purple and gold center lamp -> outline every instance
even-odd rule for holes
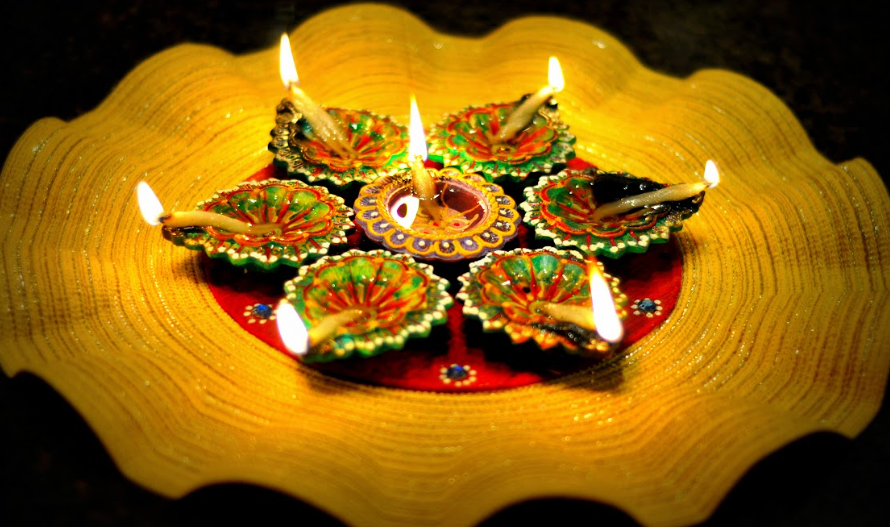
[[[489,181],[523,181],[532,174],[548,174],[562,169],[568,160],[574,157],[573,144],[576,138],[568,132],[568,126],[560,120],[554,95],[564,88],[564,79],[558,60],[550,56],[548,84],[535,93],[527,95],[518,101],[509,103],[493,103],[482,106],[470,106],[456,113],[448,115],[431,129],[430,148],[430,159],[447,166],[456,166],[465,172],[482,172]]]
[[[393,251],[411,254],[418,259],[452,261],[476,258],[499,248],[517,235],[520,218],[513,199],[498,185],[488,182],[483,175],[463,172],[453,167],[437,170],[425,168],[426,145],[417,105],[412,96],[411,111],[409,169],[392,176],[385,177],[363,187],[355,203],[356,222],[370,239]]]
[[[340,187],[347,186],[354,182],[368,183],[405,167],[408,141],[407,129],[387,116],[381,116],[369,111],[334,108],[324,109],[313,101],[300,86],[289,41],[285,33],[281,38],[280,59],[280,74],[289,96],[276,108],[276,127],[271,131],[272,139],[268,148],[275,153],[275,164],[285,166],[289,174],[302,176],[310,182],[322,182]]]
[[[234,188],[216,192],[211,199],[199,203],[193,212],[166,212],[158,199],[147,183],[141,181],[137,187],[139,206],[145,221],[151,225],[164,225],[164,236],[175,244],[196,250],[203,250],[210,258],[224,258],[234,265],[270,271],[282,264],[297,267],[309,258],[317,258],[326,254],[331,245],[342,245],[346,243],[346,231],[352,228],[352,210],[343,204],[343,199],[328,192],[325,188],[307,185],[299,181],[281,181],[273,178],[258,182],[244,182]]]
[[[555,175],[542,177],[536,186],[525,188],[525,201],[521,204],[524,214],[524,222],[535,229],[536,237],[550,239],[558,246],[574,247],[586,254],[616,258],[628,253],[644,253],[650,244],[667,242],[671,231],[681,230],[683,221],[696,213],[703,202],[706,189],[715,187],[720,179],[715,163],[709,160],[705,166],[703,182],[667,185],[625,173],[587,169],[579,171],[567,170]]]
[[[458,278],[462,285],[457,297],[463,301],[463,314],[478,318],[486,332],[503,331],[517,344],[533,340],[544,350],[560,345],[569,353],[595,357],[607,358],[623,338],[622,319],[626,317],[627,298],[618,288],[619,280],[605,273],[601,263],[573,251],[557,250],[550,247],[536,250],[520,249],[509,251],[496,251],[470,265],[470,270]]]
[[[278,329],[286,349],[305,362],[325,362],[349,357],[354,354],[364,357],[374,356],[391,349],[401,349],[408,338],[427,337],[433,325],[444,324],[447,318],[446,310],[454,301],[447,291],[449,282],[435,275],[430,265],[416,262],[411,256],[380,250],[367,252],[351,250],[339,256],[327,256],[312,265],[300,267],[298,276],[284,284],[286,296],[277,309]]]

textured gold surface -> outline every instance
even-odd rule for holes
[[[228,480],[252,482],[287,491],[354,525],[471,525],[501,506],[524,498],[556,495],[596,499],[620,507],[647,525],[683,525],[703,520],[750,465],[789,441],[821,429],[856,435],[877,412],[890,364],[888,196],[872,166],[859,159],[835,167],[814,150],[793,114],[766,90],[748,79],[723,71],[702,71],[682,80],[647,71],[612,37],[587,25],[545,17],[516,20],[481,40],[440,36],[405,12],[378,6],[350,6],[312,17],[291,34],[304,88],[327,105],[369,109],[407,122],[409,94],[415,91],[426,123],[469,104],[513,99],[544,84],[546,56],[560,57],[568,85],[560,97],[563,118],[577,137],[578,154],[608,170],[621,170],[671,183],[694,180],[710,157],[722,169],[723,181],[677,237],[684,255],[683,287],[677,308],[659,328],[629,350],[623,360],[606,369],[539,385],[489,394],[443,395],[376,388],[337,381],[304,368],[238,328],[215,303],[203,280],[199,255],[172,246],[140,219],[133,189],[144,178],[175,208],[183,211],[220,188],[229,188],[271,161],[266,145],[283,89],[278,78],[277,47],[239,57],[205,46],[184,45],[161,53],[135,68],[97,109],[69,123],[45,118],[28,129],[7,159],[0,177],[0,310],[0,360],[8,376],[26,369],[46,379],[83,414],[126,476],[163,495],[180,496],[199,486]]]

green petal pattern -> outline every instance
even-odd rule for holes
[[[524,212],[523,222],[535,229],[536,238],[551,239],[559,247],[576,248],[586,254],[617,258],[626,253],[642,253],[647,251],[650,244],[667,242],[671,231],[681,230],[683,221],[693,213],[653,213],[641,212],[622,215],[617,221],[595,222],[591,220],[597,205],[591,189],[595,176],[583,171],[565,170],[555,175],[541,177],[537,184],[524,190],[525,200],[519,205]],[[636,177],[629,174],[621,173],[625,177]]]
[[[566,162],[575,156],[572,145],[576,138],[568,132],[568,125],[559,120],[558,111],[544,107],[536,113],[530,125],[505,144],[493,145],[488,136],[497,133],[500,125],[519,103],[494,103],[483,106],[470,106],[458,112],[446,115],[444,119],[431,128],[429,140],[429,158],[447,167],[456,166],[466,173],[475,172],[483,173],[488,181],[500,182],[509,179],[519,183],[532,174],[548,174],[565,166]]]
[[[454,302],[447,292],[449,281],[434,275],[432,266],[416,262],[411,256],[380,250],[369,251],[351,250],[339,256],[327,256],[312,265],[301,267],[296,278],[285,283],[286,300],[291,303],[309,330],[326,317],[347,309],[357,307],[367,310],[370,315],[344,325],[341,331],[311,350],[302,360],[309,362],[324,362],[348,357],[355,353],[365,357],[375,356],[388,350],[402,348],[407,338],[428,336],[433,325],[443,324],[446,320],[446,309]]]
[[[311,186],[299,181],[283,181],[272,178],[259,182],[245,182],[232,189],[219,191],[210,199],[199,203],[195,210],[212,212],[235,218],[251,224],[278,223],[281,228],[281,233],[265,235],[238,234],[211,227],[164,228],[165,236],[176,244],[195,250],[204,250],[211,258],[223,258],[237,266],[248,266],[267,271],[275,269],[281,264],[296,267],[308,258],[317,258],[326,254],[331,245],[346,244],[346,230],[353,228],[351,209],[345,206],[342,198],[331,194],[323,187]]]
[[[284,101],[277,107],[276,126],[271,132],[272,140],[268,145],[270,150],[275,153],[274,164],[285,167],[290,175],[303,177],[311,183],[320,182],[345,187],[355,182],[368,183],[407,167],[408,129],[387,116],[380,116],[370,111],[328,108],[327,112],[338,122],[342,124],[349,144],[356,153],[355,158],[344,159],[333,154],[321,140],[315,138],[310,127],[290,101]]]
[[[485,332],[504,330],[515,344],[533,340],[544,350],[561,344],[569,353],[586,354],[591,352],[600,354],[610,352],[610,344],[597,338],[590,342],[572,338],[571,332],[557,331],[548,323],[547,316],[536,313],[531,306],[535,301],[541,301],[590,307],[591,303],[587,262],[582,255],[574,251],[557,250],[549,247],[541,249],[517,249],[510,251],[496,251],[477,261],[470,264],[470,270],[458,278],[463,286],[456,297],[464,302],[463,313],[480,319]],[[619,280],[604,272],[602,263],[596,262],[610,286],[615,304],[621,318],[626,317],[627,297],[619,289]]]

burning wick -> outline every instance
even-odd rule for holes
[[[588,267],[591,307],[562,304],[544,301],[535,301],[530,306],[532,310],[546,315],[558,321],[575,325],[589,331],[595,331],[602,340],[613,344],[621,341],[624,334],[623,327],[615,307],[611,291],[596,262],[590,262]]]
[[[436,187],[435,180],[424,166],[424,162],[427,157],[427,147],[423,128],[415,96],[411,96],[409,135],[409,149],[408,154],[412,175],[414,194],[418,198],[420,207],[434,222],[441,223],[446,216],[447,210],[436,201]]]
[[[250,224],[225,215],[206,211],[174,212],[166,212],[159,200],[148,184],[143,181],[137,184],[137,197],[141,213],[144,219],[148,224],[153,226],[161,224],[169,228],[177,228],[207,226],[239,234],[244,234],[257,236],[281,234],[281,226],[275,223]]]
[[[368,315],[368,310],[362,307],[355,306],[324,318],[309,331],[293,305],[283,299],[279,304],[276,313],[277,325],[281,339],[288,351],[297,356],[304,356],[311,349],[326,341],[348,323]]]
[[[505,143],[513,139],[517,133],[526,128],[532,121],[539,108],[544,104],[555,94],[563,90],[564,86],[564,77],[558,59],[552,55],[549,59],[548,76],[548,84],[522,102],[508,117],[492,140],[493,144]]]
[[[289,93],[290,100],[310,124],[316,136],[338,155],[344,158],[354,158],[356,154],[347,141],[346,135],[341,126],[338,125],[329,113],[311,99],[299,86],[299,81],[293,56],[287,34],[282,34],[280,48],[280,73],[282,81]]]
[[[679,201],[690,198],[709,188],[714,188],[719,182],[719,174],[714,162],[709,159],[706,163],[703,182],[672,185],[650,192],[631,196],[598,206],[595,210],[591,220],[598,222],[605,218],[614,217],[625,212],[638,208],[655,205],[668,201]]]

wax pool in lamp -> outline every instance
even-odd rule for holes
[[[501,187],[486,180],[483,175],[472,173],[466,174],[455,168],[436,170],[424,166],[423,161],[426,151],[422,127],[416,105],[412,98],[410,167],[392,176],[385,177],[363,187],[355,203],[356,222],[368,238],[390,250],[410,254],[419,259],[452,261],[476,258],[501,247],[517,235],[520,216],[511,197],[505,194]]]
[[[678,185],[667,185],[621,172],[606,172],[594,169],[566,170],[556,175],[542,177],[537,185],[525,189],[525,201],[520,205],[524,213],[524,223],[534,228],[536,237],[551,240],[559,246],[576,248],[587,254],[600,255],[616,258],[628,252],[635,253],[645,252],[651,244],[666,243],[671,231],[681,230],[683,221],[698,211],[704,199],[705,190],[716,185],[718,178],[716,166],[709,160],[706,165],[704,182]]]
[[[202,250],[212,258],[221,258],[236,266],[248,266],[261,270],[270,271],[281,265],[296,267],[309,258],[317,258],[327,253],[330,246],[346,244],[346,231],[352,228],[352,210],[345,206],[342,198],[328,193],[327,189],[307,185],[298,181],[280,181],[275,178],[256,182],[245,182],[231,189],[216,192],[212,198],[198,203],[196,210],[188,212],[165,212],[159,201],[146,183],[142,182],[137,187],[140,208],[146,221],[152,225],[163,224],[165,237],[177,245],[196,250]]]
[[[562,169],[568,160],[575,156],[573,145],[575,137],[569,133],[567,125],[560,120],[556,102],[552,97],[563,88],[564,82],[559,62],[551,56],[549,70],[549,83],[536,93],[527,95],[517,102],[488,104],[483,106],[470,106],[458,112],[446,116],[430,130],[430,159],[447,166],[458,166],[465,172],[481,172],[490,181],[523,181],[533,174],[547,174]]]
[[[300,87],[289,43],[284,34],[281,45],[281,77],[290,94],[276,109],[276,126],[271,132],[272,139],[268,148],[275,153],[275,163],[286,168],[291,175],[305,177],[310,182],[319,182],[341,187],[350,185],[354,182],[367,183],[394,173],[405,165],[408,142],[407,129],[387,116],[381,116],[369,111],[334,108],[325,109],[316,104]]]

